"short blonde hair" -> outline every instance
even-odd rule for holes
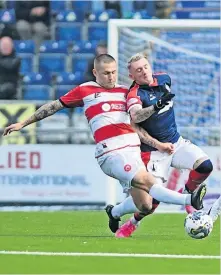
[[[143,58],[147,59],[147,56],[145,54],[141,53],[138,53],[134,55],[129,59],[127,67],[129,71],[131,67],[131,65],[132,63],[138,61]]]

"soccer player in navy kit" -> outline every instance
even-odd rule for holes
[[[213,169],[212,163],[207,155],[197,146],[193,144],[188,140],[183,139],[178,132],[176,125],[172,99],[164,108],[157,109],[156,103],[160,98],[164,94],[170,93],[171,80],[168,74],[164,73],[153,74],[151,67],[146,57],[142,54],[137,54],[132,57],[128,63],[129,77],[134,80],[127,98],[128,110],[130,114],[132,123],[136,129],[141,140],[141,149],[142,159],[145,164],[148,171],[152,173],[160,184],[167,181],[168,172],[170,167],[174,167],[180,169],[190,169],[189,177],[184,189],[183,193],[192,193],[209,175]],[[116,237],[129,237],[137,227],[141,219],[148,214],[136,211],[136,207],[132,202],[130,196],[120,204],[115,206],[107,205],[106,210],[109,217],[109,226],[112,232],[116,232]],[[152,105],[156,112],[148,118],[139,114],[138,111]],[[118,229],[119,225],[120,217],[126,214],[136,212],[131,219]],[[149,196],[149,214],[153,213],[156,208],[160,203]],[[159,150],[159,143],[166,144],[167,150]],[[185,209],[190,213],[195,209]]]

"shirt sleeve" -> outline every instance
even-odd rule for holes
[[[79,86],[77,86],[64,95],[59,98],[60,102],[66,107],[68,108],[77,107],[82,107],[84,105],[81,91],[81,87]]]
[[[137,84],[133,86],[130,90],[127,96],[127,112],[129,113],[132,107],[134,107],[136,105],[140,107],[141,109],[142,107],[142,103],[140,99],[140,95],[139,97],[138,94],[139,84],[138,86]]]

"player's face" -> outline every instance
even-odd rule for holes
[[[129,77],[141,85],[144,84],[150,84],[153,82],[152,71],[151,67],[149,63],[146,58],[143,58],[139,60],[131,63],[131,66],[129,70]]]
[[[116,83],[117,73],[117,69],[116,62],[107,63],[101,62],[93,71],[93,72],[96,78],[96,82],[106,89],[110,89],[114,87]]]

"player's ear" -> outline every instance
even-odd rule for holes
[[[129,73],[129,79],[130,77],[133,81],[134,79],[133,77],[132,74]]]
[[[96,77],[96,70],[94,68],[92,71],[94,76]]]

